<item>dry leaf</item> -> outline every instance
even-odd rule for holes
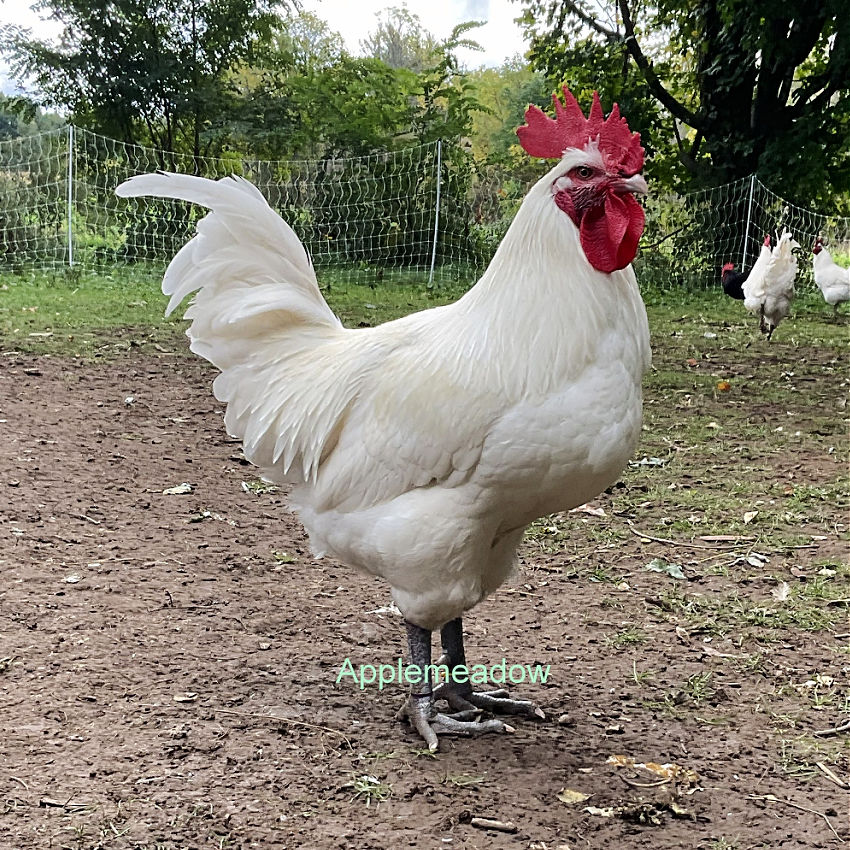
[[[590,505],[592,504],[587,503],[570,510],[569,513],[582,513],[605,518],[606,514],[603,508]]]
[[[768,557],[756,552],[754,552],[746,557],[746,562],[752,566],[759,568],[764,566],[768,563],[769,559]]]
[[[743,519],[744,524],[750,524],[755,518],[759,513],[757,510],[744,512]]]
[[[193,702],[197,700],[198,694],[194,692],[182,692],[184,693],[177,694],[173,697],[174,701],[180,703]]]
[[[162,491],[164,495],[181,495],[191,493],[193,488],[189,483],[185,482],[170,488],[165,489]]]
[[[584,807],[584,811],[592,815],[597,815],[603,817],[613,817],[615,814],[615,809],[612,807],[600,808],[592,806]]]
[[[591,795],[570,789],[564,788],[556,795],[559,800],[566,804],[571,805],[583,802],[589,799]]]

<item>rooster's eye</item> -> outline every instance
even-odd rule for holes
[[[588,166],[579,166],[575,168],[575,172],[578,177],[585,179],[590,178],[594,172],[592,168]]]

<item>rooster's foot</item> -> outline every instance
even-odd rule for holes
[[[463,688],[454,683],[442,682],[434,690],[434,699],[445,699],[451,708],[457,712],[462,711],[485,711],[495,714],[517,715],[545,719],[545,714],[536,704],[530,701],[511,698],[508,691],[500,689],[490,691],[476,692],[469,687]]]
[[[474,707],[451,714],[445,714],[435,711],[432,695],[410,695],[396,716],[400,719],[406,719],[416,730],[432,752],[439,750],[439,735],[453,735],[469,737],[490,733],[509,733],[515,731],[512,727],[497,719],[480,720],[480,710]]]

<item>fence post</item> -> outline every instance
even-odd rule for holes
[[[752,174],[750,181],[750,188],[748,208],[745,232],[743,250],[742,270],[746,270],[748,254],[748,242],[751,224],[756,174]]]
[[[74,171],[73,167],[74,159],[74,128],[73,124],[68,124],[68,156],[67,179],[67,235],[68,263],[69,267],[73,267],[74,263],[73,250],[73,181]]]
[[[435,216],[433,238],[431,259],[428,283],[429,287],[433,281],[436,257],[441,199],[441,173],[442,151],[442,143],[440,139],[437,142],[437,176],[436,189]]]

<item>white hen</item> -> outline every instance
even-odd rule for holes
[[[813,271],[815,282],[821,291],[827,304],[833,306],[835,315],[837,313],[839,304],[850,301],[850,269],[842,267],[835,263],[830,253],[823,245],[822,239],[818,236],[813,247]]]
[[[747,279],[743,284],[744,302],[746,309],[760,316],[760,330],[767,335],[768,341],[779,323],[790,314],[791,305],[794,295],[794,282],[797,271],[797,260],[792,249],[800,246],[786,229],[782,234],[774,248],[769,251],[769,238],[765,237],[765,244]]]
[[[464,662],[460,616],[501,585],[510,573],[525,526],[542,515],[582,504],[615,481],[634,449],[641,429],[641,379],[650,362],[647,318],[631,266],[644,216],[632,193],[647,189],[640,174],[644,151],[615,108],[605,121],[597,95],[588,119],[566,88],[555,121],[531,106],[519,137],[530,154],[560,160],[529,192],[482,279],[456,303],[418,313],[372,328],[345,330],[322,298],[305,248],[254,187],[238,177],[214,181],[184,175],[154,174],[134,177],[117,188],[118,195],[177,197],[210,207],[195,236],[172,261],[162,285],[172,311],[192,292],[198,293],[187,311],[191,348],[222,371],[213,384],[216,397],[227,404],[225,422],[229,433],[243,439],[244,454],[271,481],[293,483],[290,497],[316,551],[386,579],[405,618],[413,663],[423,669],[431,660],[430,631],[440,628],[450,671]],[[439,733],[474,734],[508,729],[498,719],[474,723],[463,710],[478,706],[515,713],[540,714],[531,703],[478,694],[452,677],[436,690],[460,715],[437,714],[429,676],[408,700],[405,713],[433,750]]]

